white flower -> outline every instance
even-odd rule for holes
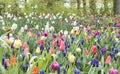
[[[66,29],[64,32],[64,35],[68,35],[68,31]]]
[[[59,19],[62,19],[62,16],[59,16]]]
[[[11,28],[13,30],[17,29],[17,25],[18,24],[14,23]]]
[[[76,24],[77,26],[77,21],[75,21],[71,24],[75,26]]]
[[[56,16],[53,16],[54,19],[56,19]]]
[[[24,32],[24,27],[21,27],[20,31],[23,32]]]
[[[66,8],[70,8],[70,4],[68,3],[64,3],[64,5]]]
[[[5,30],[5,26],[2,26],[2,29]]]
[[[72,28],[75,30],[79,30],[79,27],[77,26]]]
[[[28,28],[27,24],[26,26],[25,24],[24,29],[27,30]]]
[[[13,35],[12,33],[9,34],[11,38]]]
[[[50,29],[50,31],[54,31],[54,27],[52,26],[48,29]]]
[[[45,32],[49,32],[49,22],[47,22],[45,26]]]
[[[56,22],[52,21],[52,25],[53,24]]]
[[[65,21],[68,22],[68,20],[69,19],[65,18]]]
[[[8,5],[8,8],[12,7],[10,6],[12,5]]]
[[[37,25],[36,24],[35,29],[39,29],[39,25]]]

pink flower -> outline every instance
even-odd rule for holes
[[[42,35],[46,37],[48,36],[48,32],[43,32]]]
[[[55,46],[57,45],[57,41],[53,41],[52,45],[53,43],[53,46]]]
[[[65,47],[65,43],[61,40],[59,49],[63,51],[64,51]]]
[[[108,64],[111,62],[111,56],[108,56],[106,59],[105,63]]]
[[[44,45],[45,43],[45,41],[43,40],[38,40],[38,44],[40,44]]]
[[[28,46],[27,42],[25,42],[22,44],[22,48],[26,48]]]
[[[113,68],[112,67],[109,71],[109,74],[118,74],[118,70],[117,70]]]
[[[87,49],[84,51],[87,56],[88,54],[88,50]]]
[[[28,54],[29,53],[29,49],[27,48],[25,48],[24,51],[25,54]]]
[[[51,63],[50,67],[54,70],[58,70],[60,66],[58,62],[55,61]]]
[[[93,45],[91,49],[93,53],[96,53],[97,49],[97,46]]]
[[[58,36],[55,34],[53,34],[52,37],[55,38]]]
[[[118,27],[120,27],[120,23],[119,23],[115,25]]]
[[[95,30],[94,33],[95,36],[99,35],[101,33],[97,30]]]

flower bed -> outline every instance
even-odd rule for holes
[[[94,16],[87,17],[79,17],[73,14],[74,15],[70,15],[67,17],[63,17],[61,13],[54,15],[47,14],[47,15],[43,14],[38,17],[33,17],[33,15],[27,16],[23,18],[24,17],[12,17],[14,16],[1,17],[1,22],[2,26],[0,30],[1,35],[0,40],[0,58],[1,56],[0,62],[1,60],[0,67],[0,72],[3,74],[7,74],[11,73],[16,74],[118,74],[120,71],[119,63],[120,61],[120,28],[119,21],[120,19],[117,17],[92,17]]]

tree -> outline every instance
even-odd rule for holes
[[[86,12],[87,5],[86,7],[87,0],[83,0],[83,8],[85,15],[87,11]]]
[[[79,11],[80,7],[80,0],[76,0],[77,2],[77,8]]]
[[[106,0],[103,1],[104,7],[104,13],[108,13],[108,1]]]
[[[120,14],[120,0],[113,0],[113,8],[114,14]]]
[[[98,0],[89,0],[90,13],[92,14],[96,14],[96,1]]]

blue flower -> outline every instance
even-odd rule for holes
[[[110,56],[113,57],[115,56],[115,52],[111,51],[113,52],[110,52]]]
[[[37,34],[38,36],[39,38],[41,33],[39,30]]]
[[[77,66],[80,66],[80,59],[78,59],[77,62]]]
[[[2,63],[3,65],[5,61],[5,57],[3,56],[2,56]]]
[[[25,55],[25,54],[22,54],[22,58],[24,61]]]
[[[63,70],[63,74],[68,74],[66,72],[66,68],[64,66]]]
[[[40,50],[44,50],[44,47],[41,43],[40,48]]]
[[[44,70],[42,68],[39,73],[40,74],[44,74]]]
[[[120,49],[116,48],[114,49],[116,54],[117,52],[118,54],[118,50]]]
[[[93,67],[98,67],[99,65],[99,61],[96,59],[92,59],[92,63]]]
[[[104,54],[107,50],[107,48],[105,47],[101,49],[101,53]]]
[[[60,66],[58,70],[57,69],[57,74],[60,74]]]
[[[80,74],[80,70],[76,68],[74,70],[74,74]]]

